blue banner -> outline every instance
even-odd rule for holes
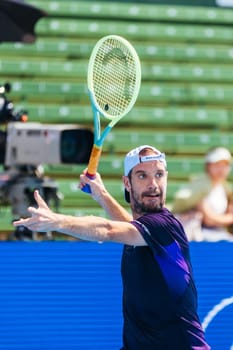
[[[102,244],[94,243],[66,242],[0,242],[0,264],[1,268],[0,289],[0,350],[103,350],[118,350],[121,345],[122,316],[121,311],[121,297],[122,289],[120,273],[120,265],[122,246],[117,244],[107,243]],[[199,315],[205,329],[207,339],[213,350],[233,350],[233,243],[219,242],[217,243],[191,243],[191,255],[199,297]]]

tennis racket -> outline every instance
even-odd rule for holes
[[[103,146],[104,140],[115,124],[129,112],[135,103],[140,89],[141,79],[141,65],[137,53],[131,44],[125,39],[116,35],[108,35],[99,40],[96,44],[90,56],[88,67],[87,82],[89,94],[93,112],[94,122],[94,142],[91,153],[86,174],[89,178],[94,179],[96,174]],[[110,121],[101,134],[101,128],[100,117],[102,116]],[[82,189],[84,192],[91,193],[90,186],[86,184]]]

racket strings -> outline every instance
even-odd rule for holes
[[[137,78],[136,73],[136,67],[135,60],[130,50],[120,42],[112,39],[105,42],[98,50],[94,64],[93,71],[93,87],[96,100],[101,109],[112,118],[124,114],[132,100],[135,92],[136,82]]]

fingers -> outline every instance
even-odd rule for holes
[[[86,168],[80,176],[80,182],[78,187],[81,189],[86,185],[87,185],[87,184],[91,186],[93,182],[93,180],[97,179],[95,178],[96,179],[91,179],[87,176],[86,175]]]
[[[13,220],[13,224],[16,228],[18,226],[22,226],[29,227],[30,221],[31,223],[31,218],[27,218],[25,219],[21,219],[14,221]]]
[[[40,208],[38,209],[31,207],[28,208],[29,213],[31,213],[31,216],[27,218],[14,221],[13,224],[15,227],[19,226],[23,226],[33,231],[43,232],[47,232],[50,231],[51,217],[51,211],[48,212]]]
[[[31,215],[31,217],[25,218],[20,218],[19,220],[15,220],[13,223],[14,226],[28,226],[32,221],[33,220],[32,217],[38,214],[38,209],[37,209],[33,207],[28,207],[28,211]]]
[[[18,219],[20,220],[13,221],[13,226],[17,226],[15,227],[19,226],[22,226],[24,221],[24,219]]]
[[[32,216],[37,214],[38,211],[39,210],[33,207],[28,207],[27,211],[28,209],[28,211]]]
[[[14,221],[13,224],[15,227],[22,226],[26,227],[31,230],[34,231],[43,232],[47,232],[47,229],[42,226],[39,219],[35,217],[31,217],[26,219],[21,219],[17,221]]]
[[[28,207],[28,211],[31,216],[27,218],[14,221],[13,224],[15,227],[20,226],[24,226],[28,228],[33,231],[43,232],[47,232],[52,230],[54,226],[55,227],[58,220],[56,214],[52,212],[40,195],[37,189],[34,193],[34,197],[36,202],[38,206],[38,208],[32,207]]]
[[[80,181],[78,187],[81,189],[84,187],[87,182],[86,182],[88,178],[85,176],[86,175],[82,173],[80,176]]]
[[[28,218],[22,218],[13,222],[13,225],[16,226],[24,226],[30,228],[36,224],[42,212],[45,210],[50,212],[50,209],[40,195],[38,190],[35,190],[34,193],[34,197],[36,202],[38,206],[38,208],[32,207],[28,207],[28,212],[32,215]]]
[[[38,190],[35,190],[34,193],[34,197],[38,205],[38,207],[46,209],[50,210],[49,209],[49,208],[46,203],[42,198],[40,195]],[[30,210],[33,209],[35,208],[30,208]]]

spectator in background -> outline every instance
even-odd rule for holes
[[[189,240],[199,240],[213,241],[226,240],[233,241],[233,234],[229,232],[233,224],[233,200],[231,187],[227,180],[231,170],[231,162],[232,158],[229,150],[223,147],[215,147],[208,152],[205,157],[205,173],[201,175],[194,177],[186,187],[180,189],[175,195],[172,210],[175,215],[179,217],[183,224],[187,233]]]

